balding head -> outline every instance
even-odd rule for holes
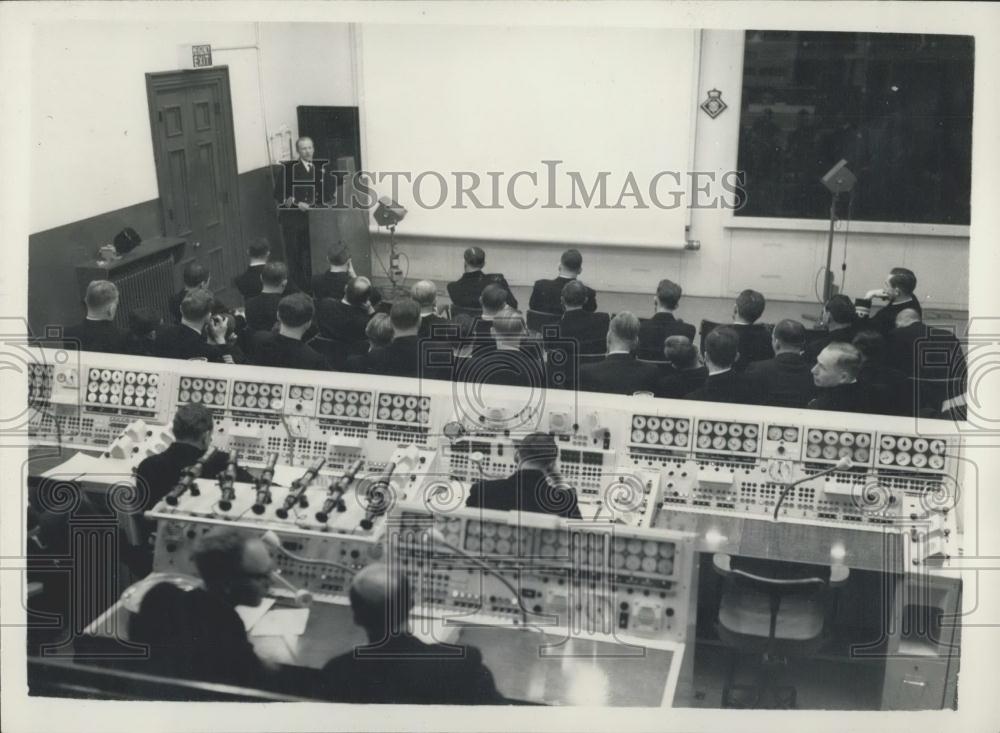
[[[915,323],[921,322],[921,317],[919,312],[912,308],[908,308],[899,312],[896,317],[895,322],[896,327],[901,328],[909,326]]]
[[[830,388],[855,382],[862,365],[862,359],[861,352],[851,344],[839,342],[834,342],[825,347],[817,357],[817,362],[812,370],[815,386],[822,388]]]
[[[437,294],[437,288],[434,282],[427,280],[421,280],[414,284],[411,289],[411,296],[413,300],[417,302],[421,310],[424,314],[433,312],[435,306]]]
[[[366,566],[353,577],[349,591],[349,597],[355,623],[364,628],[372,641],[384,639],[388,635],[396,635],[406,632],[406,626],[413,603],[412,593],[406,576],[397,569],[381,563],[377,563]]]
[[[610,321],[607,339],[608,352],[633,352],[638,345],[639,329],[639,320],[635,315],[626,311],[619,313]]]

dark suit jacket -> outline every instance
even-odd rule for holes
[[[419,331],[419,335],[424,338],[429,338],[436,334],[439,334],[435,337],[440,338],[439,332],[441,327],[449,323],[448,319],[435,314],[422,315]]]
[[[429,645],[410,635],[388,636],[384,642],[351,650],[329,661],[322,670],[322,680],[318,695],[327,699],[343,702],[377,704],[453,704],[476,705],[502,704],[503,698],[497,690],[491,672],[482,662],[482,655],[476,647],[459,648],[435,644]]]
[[[859,413],[873,412],[874,404],[866,386],[860,382],[856,382],[831,388],[817,388],[815,397],[806,406],[811,409]]]
[[[656,397],[665,398],[681,399],[693,391],[702,387],[706,382],[708,375],[707,367],[701,366],[685,369],[676,369],[671,366],[665,366],[662,370],[654,392]]]
[[[482,348],[475,351],[463,373],[466,381],[482,384],[529,387],[543,389],[546,384],[546,373],[541,345],[533,341],[522,342],[520,349],[516,351],[498,349],[495,345]]]
[[[858,375],[858,380],[866,389],[872,404],[868,411],[880,414],[902,416],[914,416],[915,390],[912,383],[902,372],[880,363],[865,362]]]
[[[937,328],[918,322],[905,327],[892,329],[886,338],[886,363],[888,367],[898,370],[906,377],[938,377],[955,376],[964,373],[964,355],[959,341],[953,333],[945,329]]]
[[[261,275],[264,265],[261,264],[249,266],[246,271],[234,279],[234,283],[244,300],[244,303],[250,299],[261,294],[263,285],[261,279]],[[288,295],[298,291],[295,286],[290,280],[284,290],[284,295]]]
[[[580,354],[597,354],[604,353],[606,349],[606,340],[610,318],[607,313],[594,313],[579,309],[575,309],[564,313],[558,324],[559,338],[573,340],[576,344]]]
[[[203,453],[198,447],[188,444],[175,442],[161,453],[150,456],[143,460],[136,469],[136,475],[145,485],[148,492],[142,509],[149,510],[164,497],[177,483],[183,470],[193,465]],[[229,458],[227,452],[217,451],[213,458],[202,469],[202,478],[213,479],[226,468]],[[238,481],[253,482],[253,476],[241,468],[237,475]]]
[[[346,305],[342,300],[324,299],[316,302],[316,324],[321,335],[339,342],[352,345],[366,342],[365,331],[370,315],[364,307]]]
[[[228,346],[209,344],[201,334],[183,324],[177,324],[158,331],[154,345],[154,355],[160,357],[182,359],[202,359],[214,362],[222,362],[224,354],[232,354],[232,349]]]
[[[116,327],[113,321],[103,320],[85,320],[64,330],[65,348],[104,353],[127,353],[127,335]]]
[[[771,342],[771,335],[765,325],[754,323],[756,324],[723,324],[734,329],[739,337],[739,357],[735,365],[737,371],[742,371],[751,361],[760,361],[773,358],[774,354]]]
[[[319,193],[322,189],[324,198],[329,198],[325,189],[325,168],[327,161],[315,160],[308,173],[302,162],[297,160],[292,165],[282,164],[276,168],[274,198],[279,204],[279,211],[298,212],[297,206],[283,208],[283,202],[288,196],[292,196],[296,203],[305,203],[311,205],[320,205],[325,202],[319,198]],[[287,180],[291,169],[291,181]]]
[[[753,362],[748,365],[743,374],[748,401],[752,404],[801,408],[806,406],[813,395],[815,389],[810,365],[801,353],[779,353],[773,359]]]
[[[351,279],[350,273],[341,271],[333,272],[329,271],[313,276],[311,283],[312,295],[317,301],[324,298],[331,298],[338,301],[343,299],[346,286]]]
[[[580,389],[587,391],[613,393],[630,395],[637,391],[654,391],[660,376],[660,370],[656,365],[640,362],[633,355],[617,353],[610,355],[602,361],[594,364],[586,364],[580,367]]]
[[[566,518],[581,518],[575,492],[567,488],[552,487],[542,472],[533,469],[516,471],[506,478],[476,482],[472,485],[466,503],[467,507],[508,511],[515,510],[556,515]]]
[[[517,308],[517,301],[514,297],[508,284],[503,275],[498,273],[492,274],[486,274],[479,270],[466,272],[456,281],[448,283],[447,290],[450,300],[456,305],[463,308],[476,310],[481,309],[480,296],[484,288],[491,284],[500,284],[509,294],[507,301],[508,305],[513,308]]]
[[[732,369],[708,376],[703,386],[686,395],[685,399],[729,403],[743,403],[747,401],[747,396],[742,374]]]
[[[277,321],[277,310],[280,300],[284,297],[284,293],[262,293],[246,301],[246,318],[247,328],[250,332],[261,331],[267,331],[273,328]]]
[[[910,301],[898,303],[889,303],[883,306],[876,312],[868,318],[862,318],[858,329],[872,329],[886,335],[895,328],[895,319],[900,312],[907,309],[913,309],[922,315],[922,307],[915,294]],[[871,301],[860,300],[861,303],[871,306]]]
[[[324,371],[330,369],[326,359],[307,344],[299,340],[285,336],[273,331],[258,331],[251,337],[251,360],[254,365],[263,366],[305,369]]]
[[[173,584],[164,582],[151,588],[143,598],[139,612],[130,622],[129,636],[131,641],[149,645],[149,663],[152,671],[168,676],[253,687],[261,687],[265,677],[264,668],[247,636],[243,623],[236,611],[219,596],[199,588],[185,591]]]
[[[825,348],[832,343],[850,343],[858,331],[856,324],[824,333],[808,341],[803,351],[807,361],[811,364],[815,363],[820,352]]]
[[[658,312],[650,319],[640,319],[638,358],[661,361],[665,361],[664,350],[664,342],[669,336],[678,335],[685,336],[694,344],[696,330],[695,326],[676,318],[671,312]]]
[[[394,339],[387,347],[370,351],[363,361],[366,373],[390,376],[409,377],[414,378],[419,376],[419,336],[405,336]]]
[[[563,287],[572,279],[561,276],[553,279],[540,279],[535,282],[529,304],[531,310],[547,313],[557,314],[562,312],[561,295]],[[597,310],[596,291],[587,287],[587,299],[582,309],[592,313]]]
[[[169,317],[175,323],[181,323],[182,315],[180,308],[182,302],[188,293],[187,289],[185,288],[171,296],[169,300]],[[211,310],[213,314],[223,313],[227,310],[225,305],[217,299],[213,299]]]

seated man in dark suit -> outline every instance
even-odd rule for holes
[[[144,662],[152,673],[166,676],[259,688],[268,686],[269,679],[276,677],[275,666],[260,659],[249,640],[243,622],[234,608],[239,605],[259,606],[270,585],[275,563],[261,539],[252,539],[235,529],[219,527],[211,530],[197,540],[192,557],[204,586],[185,591],[171,582],[162,582],[149,589],[142,598],[139,612],[130,622],[129,636],[131,641],[148,645],[149,658]]]
[[[422,338],[430,338],[437,332],[437,328],[447,323],[447,319],[439,315],[436,308],[437,288],[434,282],[427,280],[420,280],[411,287],[411,297],[420,307],[421,320],[418,334]]]
[[[704,385],[686,395],[684,399],[729,403],[746,403],[746,391],[742,375],[734,368],[739,356],[739,335],[732,326],[721,326],[712,330],[705,339],[705,350],[704,359],[708,375]]]
[[[739,341],[739,356],[735,366],[738,371],[742,371],[750,362],[773,358],[774,354],[771,345],[771,337],[766,327],[756,322],[764,312],[766,301],[762,293],[747,288],[738,295],[734,306],[733,321],[729,326],[737,333]]]
[[[311,281],[312,295],[317,301],[326,298],[331,298],[338,301],[343,298],[346,285],[355,275],[352,265],[350,251],[341,241],[328,250],[327,258],[330,265],[328,271],[314,276]]]
[[[804,353],[810,364],[815,363],[817,355],[828,345],[835,342],[850,343],[857,330],[858,319],[855,308],[848,297],[840,293],[831,297],[824,307],[822,319],[826,326],[827,332],[809,341],[805,346]]]
[[[419,339],[420,307],[413,299],[405,298],[393,302],[389,316],[393,332],[392,341],[385,349],[370,351],[362,361],[362,369],[365,373],[391,376],[416,378],[421,375]]]
[[[483,346],[492,344],[492,321],[500,314],[507,311],[509,307],[507,303],[508,293],[505,289],[496,284],[490,284],[483,289],[480,298],[481,315],[474,320],[473,329],[473,335],[482,342],[476,345],[477,349]]]
[[[168,327],[157,334],[154,344],[154,355],[159,357],[233,363],[234,345],[227,339],[228,321],[223,315],[213,315],[212,310],[214,299],[209,290],[197,289],[187,295],[181,304],[182,319],[180,324]]]
[[[851,344],[835,342],[825,348],[818,356],[816,365],[812,369],[817,394],[806,406],[811,409],[858,413],[872,412],[873,402],[866,386],[857,380],[862,364],[861,352]]]
[[[545,386],[545,366],[541,342],[529,339],[523,315],[518,311],[507,309],[491,321],[494,343],[475,350],[474,354],[463,373],[463,381],[479,384],[487,384],[541,388]]]
[[[317,695],[337,702],[377,704],[453,704],[476,705],[501,704],[503,699],[497,690],[491,672],[483,665],[481,653],[476,648],[424,643],[409,632],[409,616],[415,603],[407,576],[397,568],[378,562],[363,568],[352,579],[349,595],[354,622],[364,630],[369,642],[330,660],[324,667]]]
[[[185,266],[182,276],[184,285],[184,289],[172,295],[169,301],[169,317],[174,323],[178,323],[182,320],[180,306],[185,297],[191,293],[199,290],[203,290],[211,294],[210,287],[211,278],[209,270],[197,261],[192,261]],[[213,294],[212,299],[212,313],[217,314],[226,311],[225,305],[216,300]]]
[[[599,354],[604,352],[609,324],[609,315],[605,313],[595,313],[584,310],[588,296],[586,285],[577,280],[570,280],[563,288],[561,298],[563,314],[558,324],[559,338],[573,340],[576,344],[578,354]]]
[[[118,288],[110,281],[98,280],[89,283],[85,297],[87,313],[85,320],[81,323],[64,330],[65,348],[105,353],[124,353],[126,346],[126,336],[114,323],[119,301]]]
[[[485,251],[478,247],[470,247],[464,251],[464,273],[460,279],[447,284],[447,290],[452,303],[467,310],[475,310],[479,308],[479,300],[484,288],[491,284],[497,284],[507,292],[507,304],[514,309],[518,306],[517,301],[510,291],[510,287],[502,274],[484,274],[483,269],[485,265],[486,257]]]
[[[916,377],[938,376],[939,369],[934,369],[934,375],[929,375],[928,366],[937,365],[947,365],[944,374],[955,376],[965,373],[964,353],[956,336],[948,329],[931,327],[923,323],[920,311],[913,308],[907,308],[900,311],[896,317],[895,326],[889,333],[886,339],[886,354],[887,364],[909,378]],[[935,356],[927,356],[933,352]]]
[[[917,284],[916,275],[908,268],[896,267],[891,269],[882,288],[869,291],[864,298],[856,300],[857,312],[862,322],[861,327],[874,329],[886,335],[895,327],[896,316],[904,309],[913,309],[922,315],[922,307],[914,292]],[[871,315],[872,302],[876,299],[887,302],[875,314]]]
[[[871,412],[889,415],[913,415],[914,391],[906,375],[887,364],[886,347],[886,339],[880,332],[870,329],[858,331],[851,342],[860,352],[862,359],[862,365],[858,375],[858,381],[866,389],[872,400]]]
[[[558,457],[558,448],[553,437],[544,433],[530,433],[516,446],[515,457],[518,468],[511,476],[503,479],[477,481],[471,487],[465,506],[499,510],[544,513],[574,519],[581,518],[574,489],[566,483],[555,468]]]
[[[391,344],[394,335],[389,314],[375,313],[367,323],[365,333],[370,348],[363,354],[352,354],[347,357],[345,369],[348,371],[362,373],[366,372],[365,359],[369,353],[386,348]]]
[[[775,354],[774,359],[751,362],[743,373],[749,403],[761,405],[801,408],[805,407],[813,395],[814,385],[810,365],[802,354],[806,333],[804,325],[797,321],[786,319],[775,325],[772,335],[772,344]]]
[[[277,312],[278,304],[284,296],[288,280],[287,266],[282,262],[271,262],[264,266],[261,276],[262,282],[261,293],[247,301],[245,317],[247,330],[252,334],[258,331],[269,331],[274,327],[277,321]]]
[[[634,353],[638,344],[639,322],[637,317],[627,311],[617,314],[610,322],[607,338],[607,357],[600,362],[581,366],[579,372],[579,389],[586,391],[614,393],[630,395],[636,392],[653,392],[660,376],[660,369],[655,365],[638,361]]]
[[[551,314],[561,314],[561,298],[562,290],[569,281],[578,279],[582,271],[582,255],[576,249],[568,249],[561,255],[558,276],[554,279],[540,279],[535,282],[529,304],[530,310]],[[593,289],[587,288],[587,297],[583,307],[586,312],[593,312],[597,310],[596,293]]]
[[[328,370],[329,366],[325,358],[303,341],[303,337],[312,325],[314,310],[312,299],[303,292],[282,297],[277,309],[278,331],[257,331],[251,338],[252,364],[263,366],[320,370]]]
[[[129,314],[129,331],[126,336],[125,353],[137,356],[152,356],[154,352],[156,333],[163,325],[162,315],[153,309],[145,307],[138,307],[131,310]]]
[[[664,347],[664,353],[667,363],[661,370],[661,374],[654,392],[656,397],[679,399],[703,386],[708,376],[708,369],[699,362],[697,349],[686,336],[674,335],[667,337]]]
[[[374,311],[371,302],[374,289],[369,279],[363,276],[359,276],[352,279],[345,288],[344,297],[339,301],[327,298],[317,302],[316,322],[321,336],[339,342],[357,353],[363,352],[367,346],[365,339],[365,328]]]
[[[668,279],[663,279],[658,285],[654,301],[654,316],[650,319],[642,319],[640,323],[638,358],[659,361],[664,358],[664,346],[667,338],[674,335],[685,336],[691,343],[695,339],[696,327],[676,318],[674,314],[682,294],[681,287]]]
[[[245,271],[234,279],[234,284],[239,291],[245,302],[261,293],[262,287],[261,275],[264,267],[267,263],[270,253],[270,245],[266,237],[260,237],[253,240],[247,249],[249,264]]]

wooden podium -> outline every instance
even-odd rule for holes
[[[350,249],[354,269],[357,275],[371,276],[371,254],[368,227],[369,212],[362,208],[349,206],[356,191],[350,186],[353,180],[354,164],[352,157],[337,159],[336,171],[343,171],[343,175],[338,175],[346,189],[339,192],[336,199],[339,204],[323,208],[313,208],[308,211],[312,275],[323,273],[329,269],[327,255],[328,249],[339,241]]]

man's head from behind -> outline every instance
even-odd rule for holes
[[[132,309],[129,313],[129,328],[131,333],[135,336],[149,338],[154,336],[156,330],[162,323],[162,318],[159,313],[151,308],[143,306],[140,306]]]
[[[751,289],[745,289],[737,297],[734,307],[734,319],[746,324],[753,324],[760,318],[764,311],[766,303],[764,296],[760,293]]]
[[[577,277],[582,271],[582,255],[577,249],[568,249],[561,255],[560,262],[560,274],[566,277]]]
[[[367,323],[365,330],[366,337],[372,348],[379,348],[387,346],[391,343],[394,334],[393,329],[389,315],[384,313],[376,313]]]
[[[203,450],[207,450],[210,444],[213,426],[213,417],[210,411],[202,405],[197,403],[189,403],[179,406],[173,418],[172,426],[175,442],[197,446]]]
[[[898,328],[903,328],[921,322],[921,315],[916,309],[906,308],[898,313],[895,319],[895,326]]]
[[[409,616],[414,603],[409,582],[405,574],[397,567],[379,563],[375,563],[366,566],[355,574],[349,589],[349,598],[355,623],[365,629],[370,640],[380,641],[388,637],[407,633]]]
[[[688,337],[681,335],[672,335],[665,340],[664,347],[664,355],[667,361],[677,369],[691,369],[698,367],[698,355],[697,348],[693,345]]]
[[[822,388],[831,388],[855,382],[862,365],[862,356],[860,351],[850,343],[834,342],[825,347],[818,355],[816,365],[811,369],[815,386]]]
[[[191,290],[198,288],[207,288],[210,281],[210,273],[203,265],[196,261],[193,261],[184,267],[183,276],[183,281],[186,289]]]
[[[561,292],[561,299],[564,310],[569,311],[582,309],[586,303],[587,299],[587,288],[580,282],[574,279],[565,284]]]
[[[420,307],[417,302],[409,298],[404,298],[394,302],[390,311],[390,320],[394,334],[394,339],[417,334],[420,323]]]
[[[262,292],[271,293],[282,293],[287,285],[288,273],[287,266],[282,262],[269,262],[264,267],[261,273],[262,288]]]
[[[516,456],[521,469],[541,470],[546,471],[552,468],[558,458],[559,452],[558,447],[552,435],[546,433],[536,432],[524,437],[516,447]]]
[[[526,333],[526,326],[523,316],[519,311],[508,309],[498,315],[492,322],[491,331],[499,345],[518,346]]]
[[[838,294],[831,297],[824,306],[827,318],[827,324],[834,328],[840,328],[854,324],[857,320],[857,313],[854,305],[850,298],[842,294]]]
[[[494,316],[504,310],[507,306],[508,291],[498,284],[493,283],[484,288],[480,296],[480,301],[484,315]]]
[[[712,330],[705,338],[704,346],[706,364],[710,370],[723,371],[732,367],[739,355],[739,336],[732,327],[721,326]]]
[[[915,290],[917,283],[916,275],[910,270],[902,267],[896,267],[891,269],[889,274],[886,279],[885,284],[887,292],[891,300],[896,300],[908,298],[912,296]]]
[[[117,287],[109,281],[103,280],[97,280],[89,283],[84,299],[88,318],[100,320],[113,320],[117,311],[119,300],[119,293]]]
[[[682,287],[668,279],[664,279],[659,282],[656,292],[655,302],[654,304],[657,311],[671,312],[676,309],[682,294]]]
[[[465,250],[463,255],[464,263],[464,271],[469,272],[480,270],[485,266],[486,256],[484,250],[478,247],[470,247]]]
[[[251,241],[247,250],[249,256],[252,261],[259,262],[266,261],[270,253],[270,245],[268,241],[265,237],[258,237]]]
[[[422,313],[428,313],[433,312],[436,302],[437,292],[437,288],[434,282],[427,280],[421,280],[414,284],[411,289],[411,297],[417,302],[421,309]]]
[[[792,319],[785,319],[778,322],[775,326],[772,333],[772,347],[775,353],[800,353],[804,347],[806,340],[806,331],[803,324]]]
[[[608,352],[632,352],[638,347],[639,333],[639,320],[634,314],[624,311],[617,314],[610,322],[607,337]]]
[[[197,289],[189,292],[182,301],[180,308],[183,321],[198,329],[205,324],[211,315],[214,298],[207,290]]]
[[[197,540],[192,557],[207,590],[221,596],[231,605],[259,606],[271,583],[271,575],[274,569],[274,562],[263,540],[248,537],[234,528],[219,527],[209,531]]]
[[[283,297],[278,303],[277,316],[282,333],[300,339],[302,335],[308,329],[312,322],[314,315],[314,306],[311,298],[303,293],[296,293]]]
[[[346,269],[351,261],[351,257],[350,250],[340,242],[328,249],[327,258],[331,266],[335,268]]]
[[[857,348],[866,364],[877,363],[881,362],[884,357],[885,349],[885,339],[883,335],[876,330],[866,329],[857,333],[852,340],[852,344]]]
[[[372,296],[373,290],[372,284],[368,278],[363,276],[358,276],[349,281],[345,289],[344,300],[347,304],[358,307],[362,307],[368,304]]]

